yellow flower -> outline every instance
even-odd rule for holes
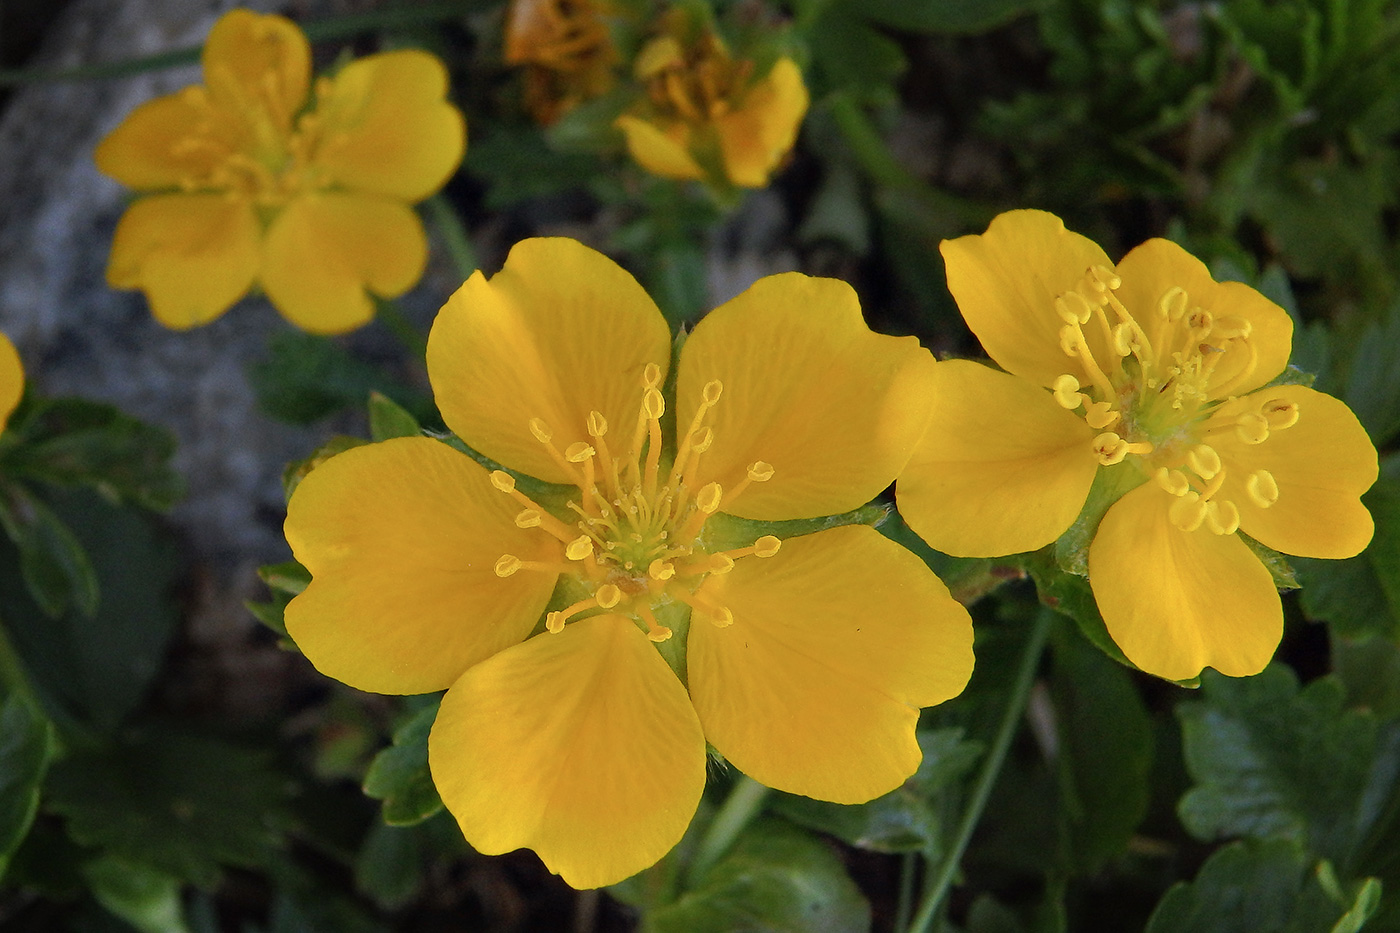
[[[472,847],[492,855],[528,846],[575,888],[611,884],[653,864],[681,839],[705,783],[707,742],[751,777],[778,789],[844,803],[862,802],[900,786],[921,760],[914,734],[919,709],[959,694],[972,668],[970,617],[918,558],[865,525],[845,525],[782,540],[769,534],[722,543],[728,515],[760,520],[819,517],[859,507],[891,482],[908,457],[928,415],[920,391],[934,363],[915,340],[872,334],[845,283],[793,274],[768,277],[709,315],[689,335],[670,383],[671,336],[656,306],[630,275],[606,258],[570,239],[534,239],[519,243],[493,279],[475,273],[443,308],[431,331],[427,366],[444,421],[475,451],[544,484],[495,470],[433,438],[405,438],[354,448],[313,469],[288,506],[287,538],[314,580],[287,608],[287,629],[319,671],[363,690],[409,694],[447,689],[428,746],[435,783]]]
[[[20,400],[23,392],[24,374],[21,360],[13,344],[4,333],[0,333],[0,431],[3,431]]]
[[[1357,555],[1372,538],[1372,519],[1358,497],[1377,479],[1377,452],[1354,415],[1339,400],[1300,385],[1269,385],[1289,359],[1292,325],[1285,311],[1243,283],[1215,282],[1204,265],[1169,240],[1152,239],[1131,251],[1115,268],[1095,242],[1066,230],[1055,215],[1025,209],[999,215],[985,233],[942,243],[950,290],[985,350],[1007,373],[962,360],[941,363],[933,377],[935,408],[928,431],[898,484],[898,506],[911,527],[935,548],[955,555],[990,556],[1034,550],[1055,541],[1078,518],[1093,485],[1116,500],[1099,524],[1088,551],[1089,580],[1108,631],[1129,660],[1145,671],[1173,680],[1191,679],[1207,665],[1235,677],[1257,673],[1268,663],[1282,634],[1282,608],[1271,574],[1236,531],[1287,555],[1335,558]]]
[[[792,148],[810,100],[799,67],[788,57],[779,58],[765,74],[755,78],[753,61],[732,58],[717,34],[705,29],[694,42],[684,43],[670,33],[655,38],[643,48],[634,65],[635,75],[646,85],[647,97],[641,106],[617,119],[632,157],[650,173],[667,178],[705,180],[716,184],[750,188],[762,188]]]
[[[309,44],[300,29],[282,17],[234,9],[214,24],[202,54],[204,82],[139,106],[95,150],[97,168],[141,194],[118,223],[107,273],[110,286],[143,290],[158,321],[179,330],[209,323],[258,284],[284,317],[307,332],[339,333],[368,323],[375,310],[367,291],[385,298],[402,294],[421,278],[427,255],[425,233],[411,206],[442,186],[462,159],[466,129],[460,112],[445,100],[448,78],[440,61],[426,52],[406,50],[366,56],[311,84]]]
[[[607,6],[588,0],[512,0],[506,16],[504,58],[507,63],[525,66],[525,105],[541,124],[550,124],[581,103],[604,94],[614,86],[618,55],[603,13]]]

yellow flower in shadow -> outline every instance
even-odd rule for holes
[[[639,53],[633,70],[646,89],[646,98],[636,108],[616,120],[632,156],[647,171],[665,178],[704,180],[716,185],[749,188],[763,188],[791,150],[810,100],[799,68],[791,58],[781,57],[763,75],[756,75],[754,61],[733,58],[716,33],[706,29],[690,40],[675,31],[653,38]]]
[[[1353,557],[1369,543],[1374,525],[1359,497],[1378,477],[1377,451],[1345,404],[1302,385],[1272,385],[1290,358],[1292,324],[1285,311],[1245,284],[1214,281],[1204,265],[1172,242],[1154,238],[1132,250],[1115,268],[1096,243],[1066,230],[1055,215],[1025,209],[997,216],[986,233],[943,242],[950,291],[986,351],[1006,372],[965,361],[943,362],[933,376],[934,410],[928,431],[898,484],[898,506],[911,527],[936,549],[959,556],[993,556],[1033,550],[1054,542],[1078,519],[1093,486],[1115,500],[1094,532],[1086,561],[1089,580],[1108,631],[1129,660],[1145,671],[1177,681],[1194,677],[1207,665],[1234,677],[1257,673],[1268,663],[1282,635],[1282,608],[1271,574],[1238,532],[1284,554],[1331,558]]]
[[[550,124],[579,104],[607,93],[616,83],[615,69],[619,60],[605,16],[609,6],[589,0],[512,0],[506,16],[504,54],[506,63],[525,67],[525,104],[539,123]]]
[[[428,745],[434,782],[473,848],[490,855],[529,846],[572,886],[610,885],[653,864],[682,838],[705,784],[707,741],[743,772],[777,789],[843,803],[860,803],[898,787],[921,761],[914,731],[919,709],[958,695],[972,671],[970,617],[922,561],[866,525],[844,525],[784,539],[755,531],[735,542],[731,515],[759,521],[822,517],[861,506],[890,483],[909,456],[928,416],[923,389],[934,363],[915,340],[871,333],[849,286],[792,273],[764,279],[702,320],[685,342],[671,378],[671,336],[657,307],[629,274],[601,255],[567,238],[518,243],[498,275],[471,277],[443,308],[431,331],[427,367],[444,421],[470,447],[516,473],[493,470],[436,438],[403,438],[355,448],[318,465],[299,485],[288,506],[287,539],[313,581],[286,609],[287,629],[319,671],[360,689],[406,695],[447,689]]]
[[[0,333],[0,431],[3,431],[15,409],[18,405],[23,393],[24,377],[22,362],[13,344],[4,333]]]
[[[214,24],[202,54],[203,83],[143,104],[98,145],[95,156],[98,169],[139,193],[118,224],[107,271],[111,287],[143,290],[158,321],[180,330],[209,323],[257,285],[290,322],[316,334],[344,332],[367,323],[375,313],[370,294],[392,298],[411,288],[423,274],[427,253],[425,233],[411,205],[440,189],[459,164],[465,147],[465,124],[459,111],[446,100],[447,74],[439,59],[421,51],[405,50],[366,56],[311,84],[309,45],[301,30],[284,18],[235,8]]]

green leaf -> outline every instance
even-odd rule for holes
[[[1206,861],[1193,882],[1177,884],[1166,893],[1149,921],[1146,933],[1312,933],[1358,931],[1378,905],[1379,885],[1374,879],[1363,880],[1344,893],[1331,877],[1332,891],[1322,879],[1332,871],[1325,861],[1309,873],[1307,856],[1297,839],[1270,839],[1238,841],[1219,850]]]
[[[424,821],[441,810],[443,805],[432,779],[428,766],[427,738],[437,713],[438,704],[435,700],[408,717],[394,732],[391,746],[380,751],[372,761],[364,780],[363,789],[366,795],[383,801],[383,817],[386,824],[397,826],[409,826]]]
[[[83,873],[95,897],[101,905],[143,933],[190,933],[185,921],[181,901],[181,883],[177,878],[137,861],[108,855],[87,863],[83,868]]]
[[[4,474],[59,484],[88,486],[112,501],[127,501],[163,512],[181,497],[184,483],[169,465],[177,444],[171,432],[137,420],[108,405],[80,398],[38,399],[28,406],[20,422],[9,427],[15,443],[6,449],[2,459]]]
[[[311,580],[310,573],[297,561],[290,561],[282,563],[262,566],[258,571],[259,576],[272,592],[272,600],[264,602],[249,600],[244,603],[245,607],[261,622],[280,636],[282,646],[295,650],[295,645],[286,631],[284,613],[289,601],[304,590]]]
[[[935,863],[944,851],[946,800],[947,792],[972,770],[982,753],[982,743],[965,739],[961,727],[919,731],[917,737],[924,756],[917,771],[899,788],[865,804],[845,806],[796,795],[778,794],[769,801],[768,808],[800,825],[835,836],[853,846],[877,852],[924,852]]]
[[[391,910],[404,907],[417,897],[425,882],[426,855],[420,830],[418,826],[395,826],[376,821],[371,826],[355,861],[355,883],[358,890],[369,897],[380,907]]]
[[[140,703],[165,658],[166,647],[179,620],[172,592],[179,570],[179,554],[166,531],[149,513],[115,505],[81,488],[54,495],[54,512],[73,533],[91,559],[91,569],[101,584],[102,600],[90,617],[73,608],[56,619],[47,618],[14,582],[14,567],[5,559],[8,545],[0,546],[0,616],[6,620],[15,646],[30,671],[36,692],[58,708],[104,730],[113,728]]]
[[[1343,398],[1365,427],[1377,446],[1382,447],[1400,432],[1400,302],[1391,305],[1383,322],[1371,322],[1357,339]]]
[[[27,699],[12,690],[0,709],[0,879],[4,875],[11,858],[28,833],[38,809],[41,784],[50,762],[56,751],[56,736],[51,722]]]
[[[89,617],[95,612],[98,600],[98,582],[87,554],[77,539],[48,506],[18,483],[0,484],[0,522],[9,538],[19,550],[21,571],[28,591],[36,604],[50,617],[62,616],[71,605]]]
[[[1380,718],[1400,718],[1400,646],[1392,639],[1379,636],[1356,640],[1343,636],[1334,627],[1330,642],[1333,671],[1346,687],[1348,706],[1370,709]]]
[[[698,886],[675,902],[648,913],[642,928],[649,933],[729,933],[740,930],[750,933],[805,933],[816,930],[826,933],[865,933],[871,924],[869,905],[846,873],[841,862],[827,845],[782,821],[766,817],[753,823],[738,840],[731,851],[702,877]]]
[[[52,766],[46,790],[46,807],[67,819],[69,834],[76,841],[206,888],[217,884],[221,865],[256,867],[267,864],[280,840],[286,780],[270,768],[266,753],[211,737],[161,729],[149,729],[125,734],[120,742],[104,748],[78,752]]]
[[[380,392],[372,391],[369,396],[368,409],[371,439],[376,442],[399,437],[415,437],[421,435],[421,426],[416,418],[404,408]]]
[[[1366,830],[1359,804],[1367,782],[1377,738],[1377,724],[1373,714],[1343,710],[1344,690],[1337,678],[1321,678],[1300,691],[1292,670],[1276,663],[1255,677],[1234,679],[1206,671],[1202,701],[1182,704],[1176,709],[1183,728],[1186,765],[1196,784],[1180,801],[1178,812],[1189,833],[1203,841],[1236,835],[1257,838],[1280,837],[1295,840],[1320,856],[1335,860],[1344,860]]]
[[[816,82],[815,92],[818,97],[831,90],[842,89],[868,99],[889,99],[893,94],[893,84],[907,67],[907,60],[898,43],[872,26],[862,14],[860,3],[853,0],[833,0],[824,5],[806,31],[807,43],[811,50]]]
[[[1046,552],[1039,552],[1026,560],[1026,569],[1034,580],[1042,602],[1056,611],[1073,619],[1086,639],[1110,658],[1127,667],[1137,669],[1125,656],[1110,636],[1097,606],[1089,581],[1085,577],[1062,570]]]
[[[400,385],[384,371],[351,355],[344,347],[329,338],[295,331],[281,331],[268,340],[268,357],[250,366],[249,377],[260,408],[271,417],[290,424],[309,424],[347,408],[359,408],[372,390],[379,390],[424,418],[431,414],[431,403],[421,394]]]
[[[1123,850],[1147,811],[1153,747],[1151,721],[1131,674],[1072,633],[1067,624],[1056,627],[1050,680],[1059,753],[1056,763],[1059,777],[1060,809],[1070,866],[1077,874],[1094,874]]]

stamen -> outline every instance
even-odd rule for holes
[[[623,595],[619,587],[613,584],[604,584],[598,588],[595,594],[595,599],[598,606],[604,609],[611,609],[617,606],[622,599]]]
[[[1212,500],[1206,503],[1205,522],[1209,529],[1215,534],[1222,536],[1235,533],[1239,526],[1239,515],[1237,507],[1230,500]]]
[[[668,627],[659,624],[649,606],[641,602],[635,604],[638,613],[647,625],[647,635],[650,640],[656,643],[661,643],[672,637],[672,630]]]
[[[1270,429],[1275,431],[1287,429],[1297,423],[1300,412],[1297,403],[1281,398],[1276,398],[1265,402],[1261,407],[1260,413],[1267,422]]]
[[[644,487],[647,497],[655,496],[657,473],[662,444],[659,420],[665,412],[665,402],[661,392],[653,387],[646,390],[643,397],[643,410],[647,416],[648,446]]]
[[[1154,479],[1160,487],[1175,497],[1181,497],[1190,492],[1190,483],[1186,476],[1178,470],[1170,470],[1165,467],[1159,467],[1154,474]]]
[[[1252,341],[1244,338],[1239,341],[1249,353],[1248,361],[1243,365],[1238,373],[1223,384],[1212,389],[1212,395],[1218,398],[1228,397],[1235,387],[1251,377],[1257,367],[1258,361],[1258,352]]]
[[[1200,444],[1191,449],[1187,455],[1187,462],[1193,471],[1204,480],[1210,481],[1221,469],[1221,461],[1217,451],[1212,447],[1206,444]]]
[[[574,538],[573,529],[542,508],[530,498],[517,489],[515,478],[501,470],[495,470],[490,473],[490,481],[495,488],[510,495],[526,509],[516,516],[516,524],[520,527],[539,527],[562,542],[568,542]],[[526,512],[533,512],[539,521],[537,525],[520,524]]]
[[[1262,443],[1269,437],[1270,422],[1263,415],[1257,412],[1240,415],[1235,421],[1235,434],[1244,444],[1255,445]]]
[[[569,560],[579,561],[594,554],[594,541],[589,535],[583,534],[572,540],[565,548],[565,555]]]
[[[1157,309],[1159,318],[1173,323],[1181,318],[1185,313],[1189,300],[1185,291],[1178,286],[1171,286],[1159,299]]]
[[[1122,280],[1111,267],[1097,264],[1089,269],[1094,282],[1110,290],[1115,290],[1121,287]],[[1096,286],[1096,290],[1104,290]]]
[[[592,458],[596,453],[595,448],[581,441],[572,444],[565,450],[564,455],[567,460],[572,463],[582,463]]]
[[[1125,322],[1115,325],[1112,331],[1112,341],[1115,352],[1121,357],[1126,357],[1132,354],[1135,350],[1140,348],[1140,343],[1137,339],[1136,328]]]
[[[1189,491],[1187,494],[1174,500],[1169,508],[1168,513],[1169,520],[1181,530],[1188,532],[1196,531],[1205,520],[1208,503],[1201,500],[1198,494]]]
[[[668,580],[676,574],[676,569],[674,565],[667,561],[657,558],[651,562],[648,568],[648,574],[653,580],[660,581]]]
[[[687,467],[691,451],[694,445],[694,439],[701,429],[703,420],[709,409],[715,405],[721,396],[723,387],[719,380],[711,380],[703,386],[701,403],[697,408],[690,425],[683,437],[666,484],[674,489],[678,485]],[[713,432],[706,428],[708,435],[712,440]]]
[[[1121,413],[1113,407],[1113,403],[1109,401],[1094,402],[1086,408],[1085,421],[1092,428],[1099,430],[1109,427],[1119,420]]]
[[[1107,466],[1119,463],[1128,455],[1128,444],[1117,434],[1113,432],[1106,432],[1095,437],[1092,443],[1092,448],[1099,458],[1100,464]]]
[[[537,510],[528,508],[515,515],[514,524],[518,527],[524,529],[536,527],[540,526],[542,522],[542,514]]]
[[[494,571],[497,576],[503,578],[508,577],[519,571],[522,567],[523,563],[519,558],[508,554],[503,554],[497,561],[494,567]]]
[[[746,472],[746,476],[727,493],[717,508],[727,506],[740,496],[752,483],[761,483],[769,481],[775,473],[775,468],[769,463],[759,460],[749,465]]]
[[[552,430],[541,418],[531,418],[528,424],[529,430],[538,442],[542,444],[569,478],[571,484],[586,488],[583,478],[579,474],[573,463],[552,444]],[[571,445],[569,449],[573,450],[577,445]]]
[[[1054,307],[1057,313],[1066,324],[1086,324],[1090,319],[1093,313],[1093,309],[1083,295],[1076,291],[1069,291],[1055,298]]]
[[[1079,391],[1080,385],[1077,379],[1072,374],[1063,374],[1055,378],[1053,385],[1053,394],[1056,402],[1064,408],[1070,410],[1076,410],[1081,404],[1084,397]]]
[[[1250,474],[1246,481],[1246,490],[1251,501],[1260,508],[1268,508],[1278,500],[1279,490],[1276,481],[1269,471],[1261,469]]]
[[[754,555],[760,558],[769,558],[776,555],[781,547],[782,541],[774,535],[766,535],[758,538],[753,546],[753,551]]]

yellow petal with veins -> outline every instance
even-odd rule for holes
[[[470,669],[445,695],[429,740],[429,760],[435,784],[467,840],[479,853],[498,854],[526,846],[534,850],[548,868],[577,889],[614,884],[654,864],[679,841],[696,810],[705,781],[705,740],[684,687],[637,626],[621,616],[604,615],[573,622],[557,634],[541,634]]]
[[[215,23],[206,40],[201,59],[205,85],[214,101],[223,109],[241,117],[249,133],[256,133],[258,122],[266,118],[281,134],[290,131],[294,117],[306,101],[310,76],[310,47],[302,31],[291,21],[281,16],[260,14],[244,9],[232,9]]]
[[[23,395],[24,375],[22,362],[13,344],[5,334],[0,333],[0,431],[3,431]]]
[[[1100,463],[1090,445],[1095,432],[1079,417],[1059,405],[1050,393],[1022,379],[969,361],[951,360],[937,363],[929,389],[933,409],[928,428],[897,484],[897,503],[908,525],[935,549],[958,556],[998,556],[1034,550],[1054,541],[1072,524],[1083,506]]]
[[[1090,381],[1080,363],[1061,352],[1060,328],[1064,325],[1053,304],[1059,295],[1080,288],[1090,267],[1097,265],[1113,268],[1106,254],[1094,241],[1065,229],[1060,217],[1038,210],[1014,210],[995,217],[984,234],[943,241],[940,247],[946,266],[948,285],[966,322],[991,358],[1011,373],[1048,388],[1060,374],[1071,373],[1084,385]],[[1084,327],[1095,359],[1102,361],[1114,358],[1098,327]]]
[[[747,92],[738,108],[721,115],[716,120],[722,154],[730,181],[739,187],[759,188],[767,185],[770,173],[777,167],[792,148],[809,103],[809,96],[799,67],[790,58],[780,58],[769,73]]]
[[[1219,415],[1229,419],[1231,413],[1257,410],[1260,403],[1278,398],[1298,405],[1298,421],[1289,428],[1271,431],[1266,441],[1253,446],[1242,443],[1233,433],[1224,433],[1214,443],[1225,465],[1226,477],[1221,493],[1238,506],[1242,531],[1267,546],[1289,555],[1325,558],[1353,557],[1370,543],[1374,527],[1371,515],[1359,498],[1379,476],[1376,448],[1354,414],[1343,402],[1309,388],[1295,385],[1265,389],[1221,407]],[[1278,488],[1278,500],[1261,509],[1245,488],[1251,472],[1268,470]]]
[[[188,88],[179,92],[155,98],[140,105],[98,144],[93,154],[98,170],[134,190],[176,189],[184,179],[193,181],[208,178],[236,149],[238,122],[222,111],[196,103],[202,89]]]
[[[733,623],[721,628],[698,616],[691,623],[688,648],[688,677],[692,697],[709,741],[739,769],[770,787],[839,803],[858,804],[896,788],[917,769],[921,755],[914,733],[920,707],[940,703],[960,693],[973,670],[971,618],[921,560],[867,526],[854,525],[787,539],[774,557],[738,561],[729,573],[710,577],[696,595],[732,612]]]
[[[724,394],[707,417],[715,439],[687,480],[694,489],[716,480],[727,490],[743,479],[750,464],[760,461],[773,465],[772,480],[751,485],[723,510],[743,517],[764,520],[813,517],[846,511],[864,504],[893,481],[908,459],[928,417],[927,376],[935,364],[914,337],[897,338],[873,333],[865,324],[854,290],[839,280],[788,273],[765,278],[707,315],[682,347],[677,384],[678,424],[689,424],[707,382],[719,380]]]
[[[459,165],[465,148],[466,128],[461,112],[446,100],[448,85],[447,71],[437,57],[415,49],[371,55],[351,62],[328,80],[327,93],[318,97],[315,115],[321,122],[321,141],[311,160],[341,186],[416,203],[440,188]]]
[[[515,504],[493,488],[483,467],[443,443],[429,438],[400,438],[348,450],[316,466],[299,484],[289,504],[285,532],[296,558],[312,573],[312,583],[285,608],[287,631],[319,671],[359,689],[382,693],[417,694],[447,688],[472,666],[525,638],[539,619],[553,591],[556,575],[539,571],[521,571],[502,579],[494,567],[504,553],[525,560],[560,560],[557,543],[514,525]]]
[[[1146,672],[1171,680],[1193,679],[1207,665],[1231,677],[1257,674],[1269,663],[1282,635],[1283,619],[1281,603],[1270,573],[1236,534],[1216,535],[1204,527],[1192,532],[1181,531],[1168,517],[1169,506],[1176,500],[1152,482],[1130,492],[1109,509],[1088,551],[1091,586],[1108,632],[1129,660]]]
[[[116,229],[106,275],[109,286],[144,290],[154,316],[166,327],[181,330],[208,323],[219,316],[248,291],[257,275],[261,232],[251,204],[219,194],[155,194],[137,200],[125,211]]]
[[[1247,355],[1236,349],[1227,350],[1226,358],[1217,365],[1211,386],[1228,386],[1228,394],[1236,395],[1251,391],[1267,383],[1284,370],[1290,356],[1293,325],[1286,311],[1254,289],[1239,282],[1215,282],[1204,264],[1175,243],[1164,239],[1151,239],[1133,249],[1120,262],[1117,268],[1122,284],[1117,293],[1120,300],[1146,330],[1150,338],[1154,334],[1158,319],[1156,309],[1163,295],[1175,286],[1186,293],[1189,309],[1200,307],[1218,318],[1231,317],[1242,318],[1250,322],[1250,342],[1257,356],[1252,373],[1238,380],[1233,378],[1248,362]]]
[[[288,204],[268,229],[262,257],[262,282],[270,300],[287,319],[308,333],[337,334],[364,325],[374,316],[374,305],[368,293],[392,298],[410,289],[421,276],[427,260],[427,239],[416,213],[402,202],[385,197],[336,192],[307,193]]]
[[[536,238],[515,244],[500,272],[488,279],[478,271],[444,305],[430,333],[426,365],[445,423],[469,445],[501,463],[550,482],[570,482],[570,478],[531,432],[531,419],[539,419],[552,433],[552,442],[560,452],[577,442],[589,443],[589,412],[598,411],[622,438],[629,438],[641,404],[643,372],[648,363],[657,364],[664,380],[670,354],[670,332],[657,307],[633,277],[606,256],[566,238]]]

